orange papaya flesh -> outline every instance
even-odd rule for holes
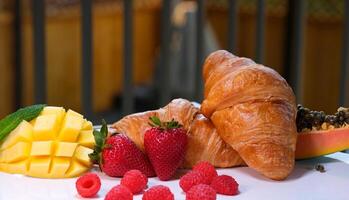
[[[314,131],[298,133],[296,149],[295,155],[296,159],[304,159],[316,157],[325,155],[344,150],[349,149],[349,127],[339,128],[325,130]]]

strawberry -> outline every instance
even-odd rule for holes
[[[169,180],[175,173],[182,163],[184,159],[187,142],[187,138],[186,131],[178,122],[173,120],[168,122],[161,122],[159,118],[155,116],[149,118],[151,122],[150,124],[152,127],[145,132],[144,137],[144,142],[145,150],[154,168],[156,174],[160,180]]]
[[[154,176],[155,174],[153,169],[147,157],[127,136],[120,134],[114,134],[108,137],[107,125],[105,121],[102,122],[102,127],[100,131],[94,131],[94,135],[96,143],[95,148],[93,153],[89,154],[90,158],[94,163],[99,164],[101,170],[108,175],[114,177],[122,177],[127,171],[135,169],[140,171],[147,176]]]

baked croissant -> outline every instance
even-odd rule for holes
[[[277,180],[285,179],[290,173],[294,167],[296,138],[296,109],[294,93],[285,80],[274,70],[255,63],[252,60],[235,56],[226,51],[221,50],[213,53],[206,59],[203,70],[203,74],[205,85],[205,97],[201,107],[201,112],[212,121],[222,139],[233,147],[239,154],[249,167],[253,168],[267,177]]]
[[[168,105],[163,108],[156,110],[133,114],[127,116],[112,125],[112,127],[117,132],[127,135],[140,149],[144,151],[144,132],[151,127],[149,124],[149,117],[156,116],[163,121],[169,121],[173,119],[179,122],[187,132],[188,140],[187,150],[183,167],[190,168],[198,162],[201,161],[207,161],[217,167],[230,167],[245,164],[241,158],[233,148],[221,139],[211,121],[206,118],[201,114],[198,113],[200,110],[187,100],[183,99],[173,99]]]

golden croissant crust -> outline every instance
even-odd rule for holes
[[[295,97],[292,90],[284,79],[275,71],[271,69],[255,63],[249,59],[237,57],[223,50],[212,53],[206,60],[204,66],[203,73],[205,85],[205,98],[201,106],[201,111],[206,117],[211,119],[218,132],[222,139],[234,148],[246,163],[250,167],[272,179],[281,180],[287,177],[294,167],[294,155],[296,140],[296,125],[295,121],[296,113]]]

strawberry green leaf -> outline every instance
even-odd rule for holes
[[[177,121],[176,122],[173,118],[171,121],[167,122],[161,122],[161,121],[158,117],[154,116],[150,117],[149,116],[150,123],[149,121],[149,125],[153,127],[157,127],[161,129],[170,129],[179,128],[183,126]]]
[[[102,120],[102,125],[101,130],[100,130],[104,138],[106,138],[108,133],[108,130],[106,121],[103,119]]]
[[[150,120],[153,125],[153,126],[157,126],[161,127],[162,125],[161,121],[160,120],[157,116],[152,116],[148,118],[150,119]]]
[[[106,145],[105,146],[106,139],[108,135],[108,129],[107,124],[105,120],[102,120],[102,126],[100,130],[101,131],[95,130],[94,129],[93,133],[96,145],[95,146],[94,151],[90,154],[89,155],[90,159],[96,164],[101,164],[102,162],[102,158],[101,154]]]

